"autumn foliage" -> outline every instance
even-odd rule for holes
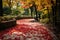
[[[51,0],[3,0],[3,6],[9,6],[9,2],[11,1],[11,5],[14,6],[12,5],[17,5],[18,1],[19,3],[20,1],[21,5],[22,3],[24,8],[28,8],[28,7],[32,6],[32,1],[34,1],[37,7],[37,10],[41,10],[42,8],[46,6],[47,7],[51,7],[52,5]],[[54,0],[54,2],[55,4],[55,0]]]

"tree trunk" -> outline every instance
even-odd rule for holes
[[[56,0],[57,2],[56,1],[57,5],[56,3],[57,10],[56,8],[57,12],[56,13],[57,17],[56,15],[56,21],[55,25],[57,29],[58,32],[60,32],[60,0]]]
[[[0,0],[0,16],[3,16],[2,10],[3,12],[2,7],[2,0]]]

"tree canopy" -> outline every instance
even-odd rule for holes
[[[40,10],[44,8],[42,7],[46,7],[50,8],[52,5],[51,0],[3,0],[3,6],[11,6],[16,5],[16,7],[18,2],[24,5],[22,6],[26,8],[27,8],[31,6],[32,6],[32,1],[34,1],[37,7],[37,10]],[[54,1],[55,4],[56,2],[56,0],[52,0]],[[10,4],[10,2],[11,2],[11,3]]]

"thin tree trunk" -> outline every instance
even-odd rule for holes
[[[11,0],[9,0],[8,3],[8,4],[11,9]]]
[[[52,9],[53,21],[53,25],[57,24],[56,23],[56,5],[55,5],[53,0],[51,0],[52,5]]]

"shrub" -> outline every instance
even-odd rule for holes
[[[8,15],[6,16],[0,17],[0,22],[5,21],[7,21],[15,19],[15,16]]]
[[[20,13],[21,12],[17,9],[13,9],[12,12],[13,10],[13,15],[19,15]]]
[[[7,15],[11,14],[11,10],[12,11],[10,7],[3,7],[3,13]]]
[[[41,24],[42,23],[46,23],[45,24],[49,23],[49,18],[43,18],[45,19],[40,19]]]

